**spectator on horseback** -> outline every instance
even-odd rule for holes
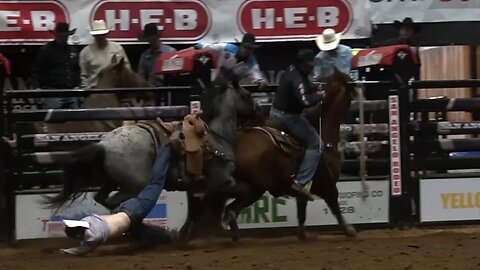
[[[109,31],[104,20],[94,20],[90,33],[94,38],[94,42],[83,49],[80,53],[81,83],[82,88],[94,88],[97,84],[99,72],[106,67],[111,64],[111,58],[115,55],[117,60],[123,58],[127,67],[130,68],[130,62],[122,46],[115,42],[107,40],[107,35]]]
[[[80,84],[80,73],[78,52],[76,48],[68,44],[68,38],[75,33],[76,29],[69,30],[69,24],[62,22],[57,23],[54,31],[51,31],[55,36],[54,40],[47,43],[39,50],[36,61],[36,67],[39,87],[43,89],[70,89],[77,88]],[[44,108],[53,109],[73,109],[79,107],[79,101],[77,97],[63,97],[61,98],[45,98],[43,102]]]
[[[65,232],[69,237],[83,241],[76,247],[65,249],[61,249],[61,253],[75,255],[82,255],[92,251],[108,239],[113,237],[120,236],[125,233],[129,233],[139,239],[142,244],[149,245],[153,245],[161,243],[170,243],[173,239],[173,235],[164,229],[156,226],[145,224],[142,221],[150,212],[155,205],[164,187],[170,163],[171,149],[171,145],[163,145],[159,150],[153,169],[152,176],[149,183],[137,196],[126,201],[121,204],[115,214],[101,216],[97,215],[88,216],[79,221],[71,220],[63,220],[66,226]]]
[[[304,108],[315,106],[321,101],[321,93],[317,92],[308,78],[314,67],[314,54],[312,50],[306,49],[300,49],[297,54],[296,63],[288,68],[282,77],[276,91],[275,96],[270,113],[270,118],[285,127],[295,137],[302,141],[306,148],[303,161],[291,187],[300,195],[310,200],[314,199],[310,191],[312,180],[317,168],[321,156],[320,149],[320,139],[317,132],[305,117],[301,115]]]
[[[323,82],[329,76],[333,74],[335,68],[344,74],[349,75],[351,68],[353,55],[350,47],[345,45],[339,44],[342,36],[340,33],[336,33],[333,29],[329,28],[323,31],[322,35],[317,37],[316,42],[321,51],[315,56],[314,81]]]
[[[229,43],[208,44],[200,43],[196,44],[194,48],[201,49],[210,49],[216,53],[219,63],[215,81],[220,81],[223,79],[229,79],[228,73],[229,73],[240,64],[246,66],[244,74],[235,74],[235,77],[239,77],[239,83],[244,85],[255,84],[259,84],[259,89],[263,89],[268,86],[268,82],[264,77],[261,71],[254,55],[254,50],[259,46],[255,43],[256,39],[254,35],[247,32],[243,37],[239,46]]]
[[[167,53],[176,52],[177,50],[169,45],[163,44],[160,38],[161,34],[156,23],[149,23],[144,26],[143,32],[139,36],[139,40],[145,42],[149,42],[149,48],[147,49],[141,54],[137,70],[137,73],[153,86],[163,86],[163,77],[160,75],[154,75],[154,70],[155,64],[159,56],[163,53]]]

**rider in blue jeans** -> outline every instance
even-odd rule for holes
[[[305,117],[301,115],[304,108],[315,106],[321,101],[321,93],[317,92],[314,88],[308,77],[312,71],[314,66],[314,54],[312,50],[302,49],[297,54],[297,60],[295,64],[288,68],[286,72],[281,79],[277,89],[270,113],[270,118],[286,127],[290,134],[302,141],[306,145],[306,149],[303,161],[292,185],[292,189],[309,200],[314,200],[313,196],[310,191],[312,180],[318,166],[321,157],[320,146],[320,138],[317,132]]]
[[[163,145],[159,151],[153,169],[152,177],[149,183],[137,196],[122,203],[118,208],[117,213],[103,216],[95,215],[88,216],[79,221],[71,220],[63,220],[66,226],[65,231],[68,236],[82,241],[79,246],[67,249],[61,249],[62,253],[74,255],[82,255],[92,251],[104,242],[109,238],[128,232],[145,242],[147,241],[152,244],[163,243],[168,243],[172,241],[172,235],[164,229],[156,226],[145,224],[142,221],[154,207],[164,187],[170,162],[171,153],[171,149],[170,145]]]

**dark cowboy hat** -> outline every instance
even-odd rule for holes
[[[240,45],[250,49],[254,49],[260,47],[260,45],[256,44],[256,38],[253,34],[249,33],[245,33],[243,37],[241,42]]]
[[[297,54],[296,58],[298,63],[306,63],[312,66],[314,66],[314,61],[315,55],[313,51],[314,50],[306,49],[300,49]]]
[[[67,33],[68,35],[72,35],[76,32],[76,28],[69,30],[69,24],[64,22],[59,22],[58,24],[57,22],[55,29],[52,31],[51,29],[50,32],[55,33]]]
[[[160,36],[160,31],[159,31],[156,23],[149,23],[145,25],[143,30],[141,34],[140,32],[138,39],[141,41],[149,41],[155,38],[159,38]]]
[[[407,18],[404,18],[402,22],[401,22],[397,20],[394,21],[394,26],[398,29],[400,29],[402,27],[408,27],[412,29],[415,33],[419,33],[421,30],[421,29],[420,25],[414,23],[412,19],[409,17],[405,17]]]

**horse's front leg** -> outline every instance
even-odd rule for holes
[[[229,226],[231,231],[231,236],[233,241],[239,241],[239,228],[236,220],[239,215],[243,209],[249,206],[257,201],[265,192],[265,190],[256,190],[243,182],[244,181],[238,181],[235,192],[237,194],[237,198],[226,207],[224,216],[222,219],[222,226],[225,227]]]
[[[131,198],[136,196],[139,193],[134,193],[121,190],[120,191],[105,199],[105,203],[104,206],[111,210],[115,209],[116,208],[123,202]]]
[[[197,210],[196,203],[194,202],[195,198],[194,198],[192,193],[188,191],[187,192],[187,218],[185,222],[181,228],[179,233],[180,243],[180,244],[182,248],[186,248],[187,247],[190,240],[191,240],[193,224],[194,216],[195,215]]]
[[[100,204],[111,210],[112,210],[116,207],[113,207],[107,203],[107,199],[110,193],[116,189],[116,185],[112,182],[110,181],[106,181],[104,185],[100,187],[100,188],[95,195],[94,198],[95,201]]]
[[[303,241],[307,240],[307,237],[304,225],[306,220],[306,212],[307,204],[308,202],[302,198],[296,197],[297,213],[298,224],[297,235],[298,239]]]

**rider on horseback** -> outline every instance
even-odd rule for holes
[[[230,80],[232,75],[233,75],[239,79],[239,84],[258,84],[260,89],[266,88],[269,85],[267,81],[260,70],[258,63],[253,53],[254,49],[258,47],[255,42],[256,38],[253,34],[247,33],[243,36],[240,46],[229,43],[225,43],[209,44],[199,43],[195,45],[195,48],[200,49],[209,49],[215,52],[218,58],[219,63],[218,65],[219,69],[217,72],[215,81],[220,81],[224,79]],[[243,66],[241,74],[231,74],[239,65]]]
[[[300,140],[306,145],[306,149],[303,161],[292,185],[292,189],[308,199],[313,201],[313,195],[310,193],[311,183],[321,157],[320,138],[316,130],[313,128],[305,117],[301,115],[304,108],[315,106],[321,101],[322,96],[320,92],[316,92],[308,77],[312,71],[314,66],[314,54],[312,50],[305,49],[301,49],[297,54],[296,64],[289,67],[281,79],[277,89],[270,114],[271,119],[285,126],[292,135]]]

